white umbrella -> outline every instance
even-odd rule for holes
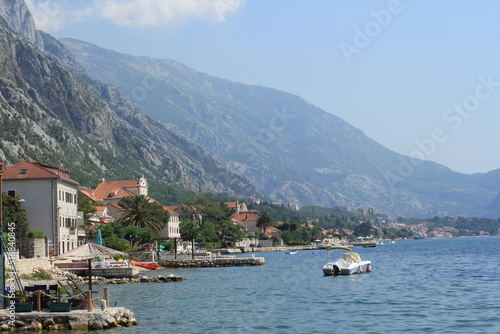
[[[75,248],[58,256],[57,255],[57,259],[71,259],[88,260],[89,291],[90,289],[92,292],[92,275],[91,260],[96,257],[112,257],[120,255],[127,255],[126,253],[107,247],[93,243],[86,243]]]
[[[114,257],[120,255],[127,255],[126,253],[107,247],[93,243],[86,243],[75,248],[56,257],[59,259],[82,259],[80,260],[91,259],[97,257],[106,257],[104,256]]]

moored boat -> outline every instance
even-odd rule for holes
[[[154,263],[145,263],[134,261],[130,261],[130,263],[136,266],[137,266],[152,270],[156,270],[159,266],[158,264]]]
[[[343,250],[347,251],[342,257],[333,262],[329,262],[323,267],[323,271],[324,275],[333,275],[331,276],[357,274],[367,272],[371,272],[371,261],[367,260],[363,261],[358,253],[352,252],[352,247],[340,246],[334,246],[327,249],[328,254],[332,250]]]

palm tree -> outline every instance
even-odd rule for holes
[[[262,229],[262,234],[263,232],[264,234],[268,227],[272,226],[272,219],[269,214],[270,213],[264,212],[262,212],[259,216],[256,226]]]
[[[129,196],[122,199],[118,204],[123,209],[120,211],[123,215],[118,220],[126,226],[136,226],[142,228],[151,228],[158,236],[168,220],[168,214],[159,203],[151,201],[147,196],[141,195],[137,196]]]

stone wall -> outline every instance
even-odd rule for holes
[[[155,262],[157,258],[156,253],[157,252],[151,251],[147,252],[131,252],[130,255],[130,260],[136,261],[139,262]]]
[[[37,267],[45,269],[49,269],[53,268],[53,264],[48,257],[46,258],[38,258],[24,259],[20,259],[14,260],[14,262],[18,275],[26,274],[29,275],[33,274],[33,269]],[[5,260],[6,268],[10,269],[10,267],[7,260]]]
[[[107,278],[132,278],[134,275],[133,268],[92,268],[92,276],[95,276]],[[74,269],[67,268],[64,269],[81,277],[88,277],[88,269]]]
[[[17,246],[19,250],[19,254],[21,258],[28,258],[47,257],[47,242],[46,238],[24,238],[26,239],[21,239],[17,241]]]
[[[265,265],[265,258],[261,257],[253,257],[235,258],[218,258],[212,259],[208,258],[204,259],[194,259],[172,260],[163,260],[159,261],[159,265],[166,268],[188,268],[211,267],[219,267],[242,266],[254,266]]]

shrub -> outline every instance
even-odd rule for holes
[[[28,275],[26,274],[21,275],[23,279],[32,280],[48,280],[52,279],[52,276],[49,274],[43,271],[39,271],[40,272],[33,273],[32,275]]]
[[[43,231],[37,230],[30,230],[27,235],[29,239],[30,238],[43,238],[44,236],[44,235]]]

